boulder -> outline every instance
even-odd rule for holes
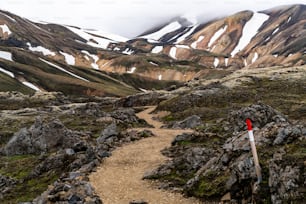
[[[300,182],[300,178],[306,177],[303,175],[303,171],[301,167],[289,165],[284,165],[282,161],[281,157],[274,155],[273,159],[269,160],[269,186],[271,193],[271,201],[276,204],[280,204],[287,200],[288,201],[292,199],[296,200],[301,199],[301,200],[305,199],[305,194],[298,189],[301,187]],[[275,153],[278,154],[280,153]]]
[[[48,189],[38,197],[33,200],[33,204],[48,203],[54,203],[77,204],[102,204],[101,200],[96,194],[93,188],[86,177],[86,174],[79,173],[70,178],[68,174],[64,176],[58,180],[52,185],[50,185]]]
[[[4,146],[4,152],[8,155],[38,154],[50,152],[54,151],[61,148],[69,148],[74,146],[78,142],[82,134],[78,132],[72,131],[68,129],[64,126],[60,120],[56,119],[52,119],[48,121],[43,120],[41,117],[37,117],[35,123],[29,128],[22,128],[19,132],[15,133],[8,143]]]
[[[16,185],[18,181],[12,178],[5,176],[4,176],[0,174],[0,199],[2,198],[4,194],[12,189]]]
[[[106,140],[112,140],[112,137],[117,137],[119,133],[118,130],[118,129],[115,123],[112,123],[103,130],[100,137],[98,139],[97,137],[97,142],[101,144],[102,143],[104,143],[108,141]],[[111,142],[113,141],[109,141]]]
[[[193,116],[188,117],[185,119],[181,121],[177,122],[174,123],[172,127],[173,128],[190,129],[194,128],[201,125],[202,123],[201,119],[200,117],[196,115],[191,115]]]
[[[134,123],[138,122],[138,119],[136,115],[135,116],[135,112],[134,109],[130,108],[118,108],[120,109],[114,111],[109,115],[113,118],[117,120],[121,121],[125,123]]]
[[[267,124],[271,122],[286,122],[287,120],[282,114],[275,110],[270,106],[263,104],[255,104],[248,107],[244,108],[243,108],[237,111],[231,112],[228,118],[229,122],[233,126],[235,131],[239,131],[246,130],[246,125],[245,121],[248,117],[252,122],[254,127],[261,128],[265,126]]]

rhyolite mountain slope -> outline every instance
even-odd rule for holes
[[[306,5],[290,5],[265,10],[260,12],[248,11],[242,11],[232,15],[211,20],[207,22],[198,22],[196,18],[188,16],[183,16],[175,18],[159,27],[150,30],[133,39],[129,39],[95,30],[84,29],[72,26],[43,23],[36,23],[5,11],[0,11],[0,42],[1,90],[17,90],[30,93],[37,90],[60,91],[67,93],[91,95],[127,95],[144,89],[161,88],[170,84],[166,83],[155,88],[154,84],[162,84],[167,80],[186,81],[196,78],[222,77],[233,70],[245,67],[256,68],[271,66],[289,66],[305,64],[305,37]]]
[[[79,95],[102,96],[124,96],[139,92],[139,88],[147,89],[158,88],[162,88],[170,85],[166,82],[156,83],[157,78],[155,80],[144,77],[134,77],[127,71],[126,75],[120,75],[112,74],[112,77],[99,68],[107,64],[109,59],[124,57],[125,55],[121,53],[117,53],[106,49],[109,43],[125,39],[112,35],[100,36],[98,31],[90,31],[92,34],[81,29],[70,26],[64,26],[60,25],[35,23],[5,11],[0,11],[0,59],[1,91],[20,91],[24,93],[32,93],[35,91],[60,91],[67,94]],[[109,38],[114,36],[115,40]]]
[[[170,147],[164,150],[163,154],[169,157],[168,161],[154,170],[147,172],[145,177],[163,182],[162,188],[180,191],[188,196],[194,196],[208,203],[224,202],[239,203],[255,201],[259,203],[303,203],[305,199],[306,117],[306,105],[305,26],[305,5],[293,5],[258,12],[246,11],[206,22],[197,22],[187,16],[181,17],[130,40],[106,33],[69,26],[33,22],[4,11],[0,12],[0,203],[59,203],[102,203],[103,199],[97,196],[88,179],[88,175],[103,163],[103,159],[110,156],[116,147],[152,135],[149,131],[128,131],[132,127],[149,127],[134,114],[149,105],[157,105],[157,111],[170,114],[161,118],[168,128],[192,128],[197,132],[177,136]],[[244,122],[245,117],[252,117],[263,178],[258,192],[252,193],[252,188],[256,178]],[[133,94],[143,89],[166,88],[166,90]],[[167,80],[188,81],[184,84],[171,82]]]
[[[250,11],[244,11],[222,18],[203,23],[183,24],[177,19],[152,33],[143,35],[132,41],[134,45],[141,44],[137,41],[146,41],[147,44],[153,45],[151,52],[167,54],[174,59],[181,60],[196,61],[203,66],[214,68],[228,68],[233,67],[237,68],[246,67],[263,67],[279,65],[285,66],[305,64],[305,35],[306,5],[294,5],[289,6],[278,7],[258,12]]]

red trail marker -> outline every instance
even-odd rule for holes
[[[262,179],[261,168],[259,164],[259,161],[256,148],[254,136],[253,134],[252,123],[250,119],[246,119],[246,122],[248,131],[249,139],[253,156],[255,167],[255,169],[257,177],[257,184],[261,183]]]

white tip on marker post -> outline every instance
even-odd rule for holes
[[[252,123],[250,119],[248,119],[246,120],[247,126],[249,137],[249,139],[251,147],[254,160],[255,165],[255,169],[258,181],[257,182],[258,185],[262,180],[261,167],[260,169],[259,161],[256,148],[255,143],[254,135],[253,134]]]

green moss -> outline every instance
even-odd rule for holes
[[[171,181],[173,183],[175,183],[175,185],[180,186],[181,186],[185,185],[187,181],[191,178],[191,176],[187,176],[181,177],[183,176],[179,175],[174,171],[173,170],[170,174],[163,177],[162,180]]]
[[[18,181],[16,185],[14,186],[12,190],[5,194],[4,198],[0,199],[0,203],[4,203],[6,204],[22,202],[31,201],[40,194],[47,189],[48,185],[52,184],[62,173],[63,169],[52,170],[34,178],[31,175],[32,170],[40,163],[39,157],[35,155],[19,155],[15,156],[5,157],[0,157],[0,174],[10,177]]]
[[[170,114],[171,115],[168,115],[162,118],[162,120],[167,122],[174,121],[175,121],[175,120],[174,116]]]
[[[38,161],[37,156],[29,155],[17,155],[19,156],[1,157],[0,160],[0,174],[16,179],[23,179],[27,177],[37,162]]]
[[[154,175],[149,178],[150,179],[157,179],[163,181],[170,182],[174,185],[178,187],[181,187],[185,185],[187,181],[193,177],[195,172],[189,172],[189,174],[184,174],[182,177],[182,173],[181,175],[178,170],[179,170],[180,167],[178,167],[177,166],[176,170],[171,170],[171,172],[166,175],[158,176],[160,175]],[[181,167],[181,168],[185,168],[183,167]]]
[[[172,116],[177,120],[180,120],[195,114],[200,116],[205,122],[215,121],[220,118],[226,118],[229,112],[236,110],[259,101],[271,106],[284,114],[289,116],[289,118],[297,120],[306,120],[306,110],[305,106],[306,100],[306,93],[304,88],[306,84],[304,80],[295,80],[297,81],[289,80],[276,80],[274,81],[267,78],[255,79],[251,82],[243,84],[232,89],[225,88],[219,85],[213,85],[220,89],[214,93],[207,94],[202,97],[192,97],[189,95],[182,95],[160,103],[158,109],[172,112]]]
[[[177,143],[179,144],[178,145],[186,146],[194,144],[193,142],[189,141],[181,141]]]
[[[61,115],[59,118],[67,128],[73,130],[77,131],[81,131],[90,132],[92,136],[92,137],[96,138],[100,136],[101,131],[108,125],[111,123],[101,122],[99,122],[96,117],[92,116],[82,115],[74,115],[72,118],[71,115]]]
[[[18,81],[16,79],[12,78],[1,72],[0,75],[0,91],[6,92],[7,91],[14,91],[18,90],[20,92],[24,94],[33,94],[34,92],[33,90],[28,87],[27,87],[23,85]]]
[[[5,195],[5,196],[1,202],[2,203],[6,204],[23,202],[27,202],[31,201],[42,193],[47,189],[48,185],[52,184],[53,182],[57,180],[60,175],[61,174],[57,173],[53,172],[54,173],[45,173],[45,174],[35,178],[29,179],[24,180],[22,183],[18,183],[14,189],[12,191]]]
[[[2,120],[0,120],[1,124],[0,129],[0,147],[4,146],[11,138],[14,134],[14,133],[18,131],[22,128],[24,127],[28,127],[33,124],[33,123],[35,119],[34,117],[23,117],[17,118],[17,117],[15,118],[2,118]]]
[[[190,194],[194,196],[206,199],[211,199],[220,198],[220,196],[224,195],[226,191],[225,188],[225,184],[229,177],[226,173],[221,172],[221,174],[217,175],[216,172],[211,171],[207,173],[202,177],[199,180],[198,184],[193,191],[189,191],[189,195]],[[224,173],[224,175],[222,175],[222,173]]]

